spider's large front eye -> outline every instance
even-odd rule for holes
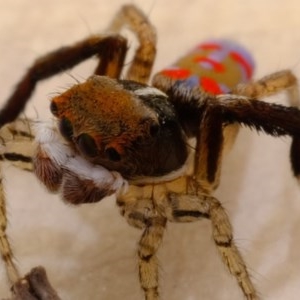
[[[98,150],[95,141],[89,134],[83,133],[84,134],[80,134],[77,138],[77,145],[79,149],[82,154],[88,157],[94,157],[98,155]]]
[[[117,162],[121,160],[121,156],[116,149],[112,147],[109,147],[105,149],[105,154],[107,155],[108,159],[114,162]]]
[[[59,123],[59,129],[62,136],[68,140],[72,140],[73,134],[73,128],[72,124],[70,120],[66,118],[62,118]]]

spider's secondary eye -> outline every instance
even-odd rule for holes
[[[56,116],[58,115],[58,109],[57,105],[53,100],[50,105],[50,110],[53,115]]]
[[[77,139],[77,143],[78,147],[82,154],[89,157],[94,157],[98,155],[98,150],[96,144],[94,140],[89,134],[83,133],[84,134],[80,134]]]
[[[112,147],[108,147],[105,151],[105,153],[110,160],[114,162],[117,162],[121,160],[121,156],[120,155],[117,151],[117,150]]]
[[[73,136],[73,130],[72,123],[66,118],[62,118],[60,121],[59,126],[60,134],[61,132],[62,136],[68,140],[71,140]]]

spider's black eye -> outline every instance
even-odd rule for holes
[[[114,162],[117,162],[121,160],[121,156],[120,155],[115,148],[111,147],[108,147],[105,151],[105,153],[109,159],[110,160]]]
[[[53,115],[56,116],[58,115],[58,109],[57,105],[53,100],[50,105],[50,110]]]
[[[150,125],[150,130],[149,128],[150,134],[152,137],[153,137],[157,135],[159,131],[160,127],[159,124],[155,123],[154,123]]]
[[[73,134],[73,127],[71,121],[66,118],[62,118],[59,123],[59,129],[62,136],[68,140],[72,140]]]
[[[89,134],[83,133],[84,134],[80,134],[77,138],[77,145],[82,154],[88,157],[94,157],[98,155],[98,150],[96,144],[94,140]]]

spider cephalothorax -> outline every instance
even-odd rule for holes
[[[298,105],[299,99],[296,78],[289,70],[281,71],[252,82],[253,60],[246,50],[229,41],[209,41],[199,45],[170,68],[163,70],[153,77],[152,86],[147,84],[155,56],[156,35],[153,28],[146,17],[135,6],[129,5],[122,8],[110,26],[111,36],[93,36],[72,46],[56,50],[36,61],[20,82],[0,114],[0,125],[15,120],[15,122],[2,128],[3,139],[7,140],[5,133],[10,132],[15,142],[22,137],[31,141],[33,137],[30,127],[34,127],[36,147],[33,162],[36,175],[50,191],[59,192],[65,201],[75,204],[97,202],[115,192],[121,213],[132,226],[144,229],[138,245],[138,262],[140,283],[147,300],[159,300],[157,251],[161,243],[167,222],[191,222],[204,218],[211,219],[213,239],[226,267],[236,279],[246,299],[258,299],[257,295],[242,257],[234,242],[230,222],[221,204],[212,194],[219,183],[223,155],[233,142],[241,124],[274,136],[290,135],[293,139],[291,154],[292,167],[295,175],[299,177],[300,112],[298,108],[282,106],[262,101],[258,98],[271,95],[283,90],[287,91],[291,105]],[[93,76],[83,83],[79,83],[52,99],[50,107],[56,122],[24,121],[16,120],[38,81],[73,66],[92,55],[98,55],[100,62]],[[12,259],[12,252],[5,234],[6,219],[4,198],[2,194],[0,205],[0,221],[4,224],[0,230],[0,251],[6,264],[8,277],[13,285],[14,293],[22,299],[50,299],[60,299],[48,283],[44,273],[39,269],[35,269],[22,280]],[[127,48],[126,40],[118,34],[123,25],[127,25],[136,35],[140,44],[124,77],[120,79]],[[19,129],[20,122],[26,125],[24,129]],[[4,160],[13,156],[3,155]]]
[[[161,176],[171,172],[181,167],[187,158],[186,139],[178,121],[174,107],[165,94],[155,88],[131,81],[119,81],[103,76],[93,76],[83,83],[75,86],[52,100],[51,105],[52,112],[59,120],[59,128],[62,135],[87,159],[93,163],[105,166],[106,168],[120,172],[126,178],[130,178],[142,176]],[[79,117],[78,111],[82,112]]]

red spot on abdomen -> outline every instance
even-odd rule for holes
[[[208,77],[202,77],[200,81],[200,85],[203,89],[205,91],[212,94],[221,94],[222,92],[221,88],[220,87],[217,82],[213,79]]]
[[[181,80],[188,78],[191,74],[191,72],[187,69],[166,69],[161,72],[164,75],[173,79],[183,79]]]
[[[250,79],[252,75],[253,69],[251,65],[250,65],[246,59],[237,52],[231,52],[230,54],[231,58],[241,65],[244,69],[246,73],[247,79]]]

